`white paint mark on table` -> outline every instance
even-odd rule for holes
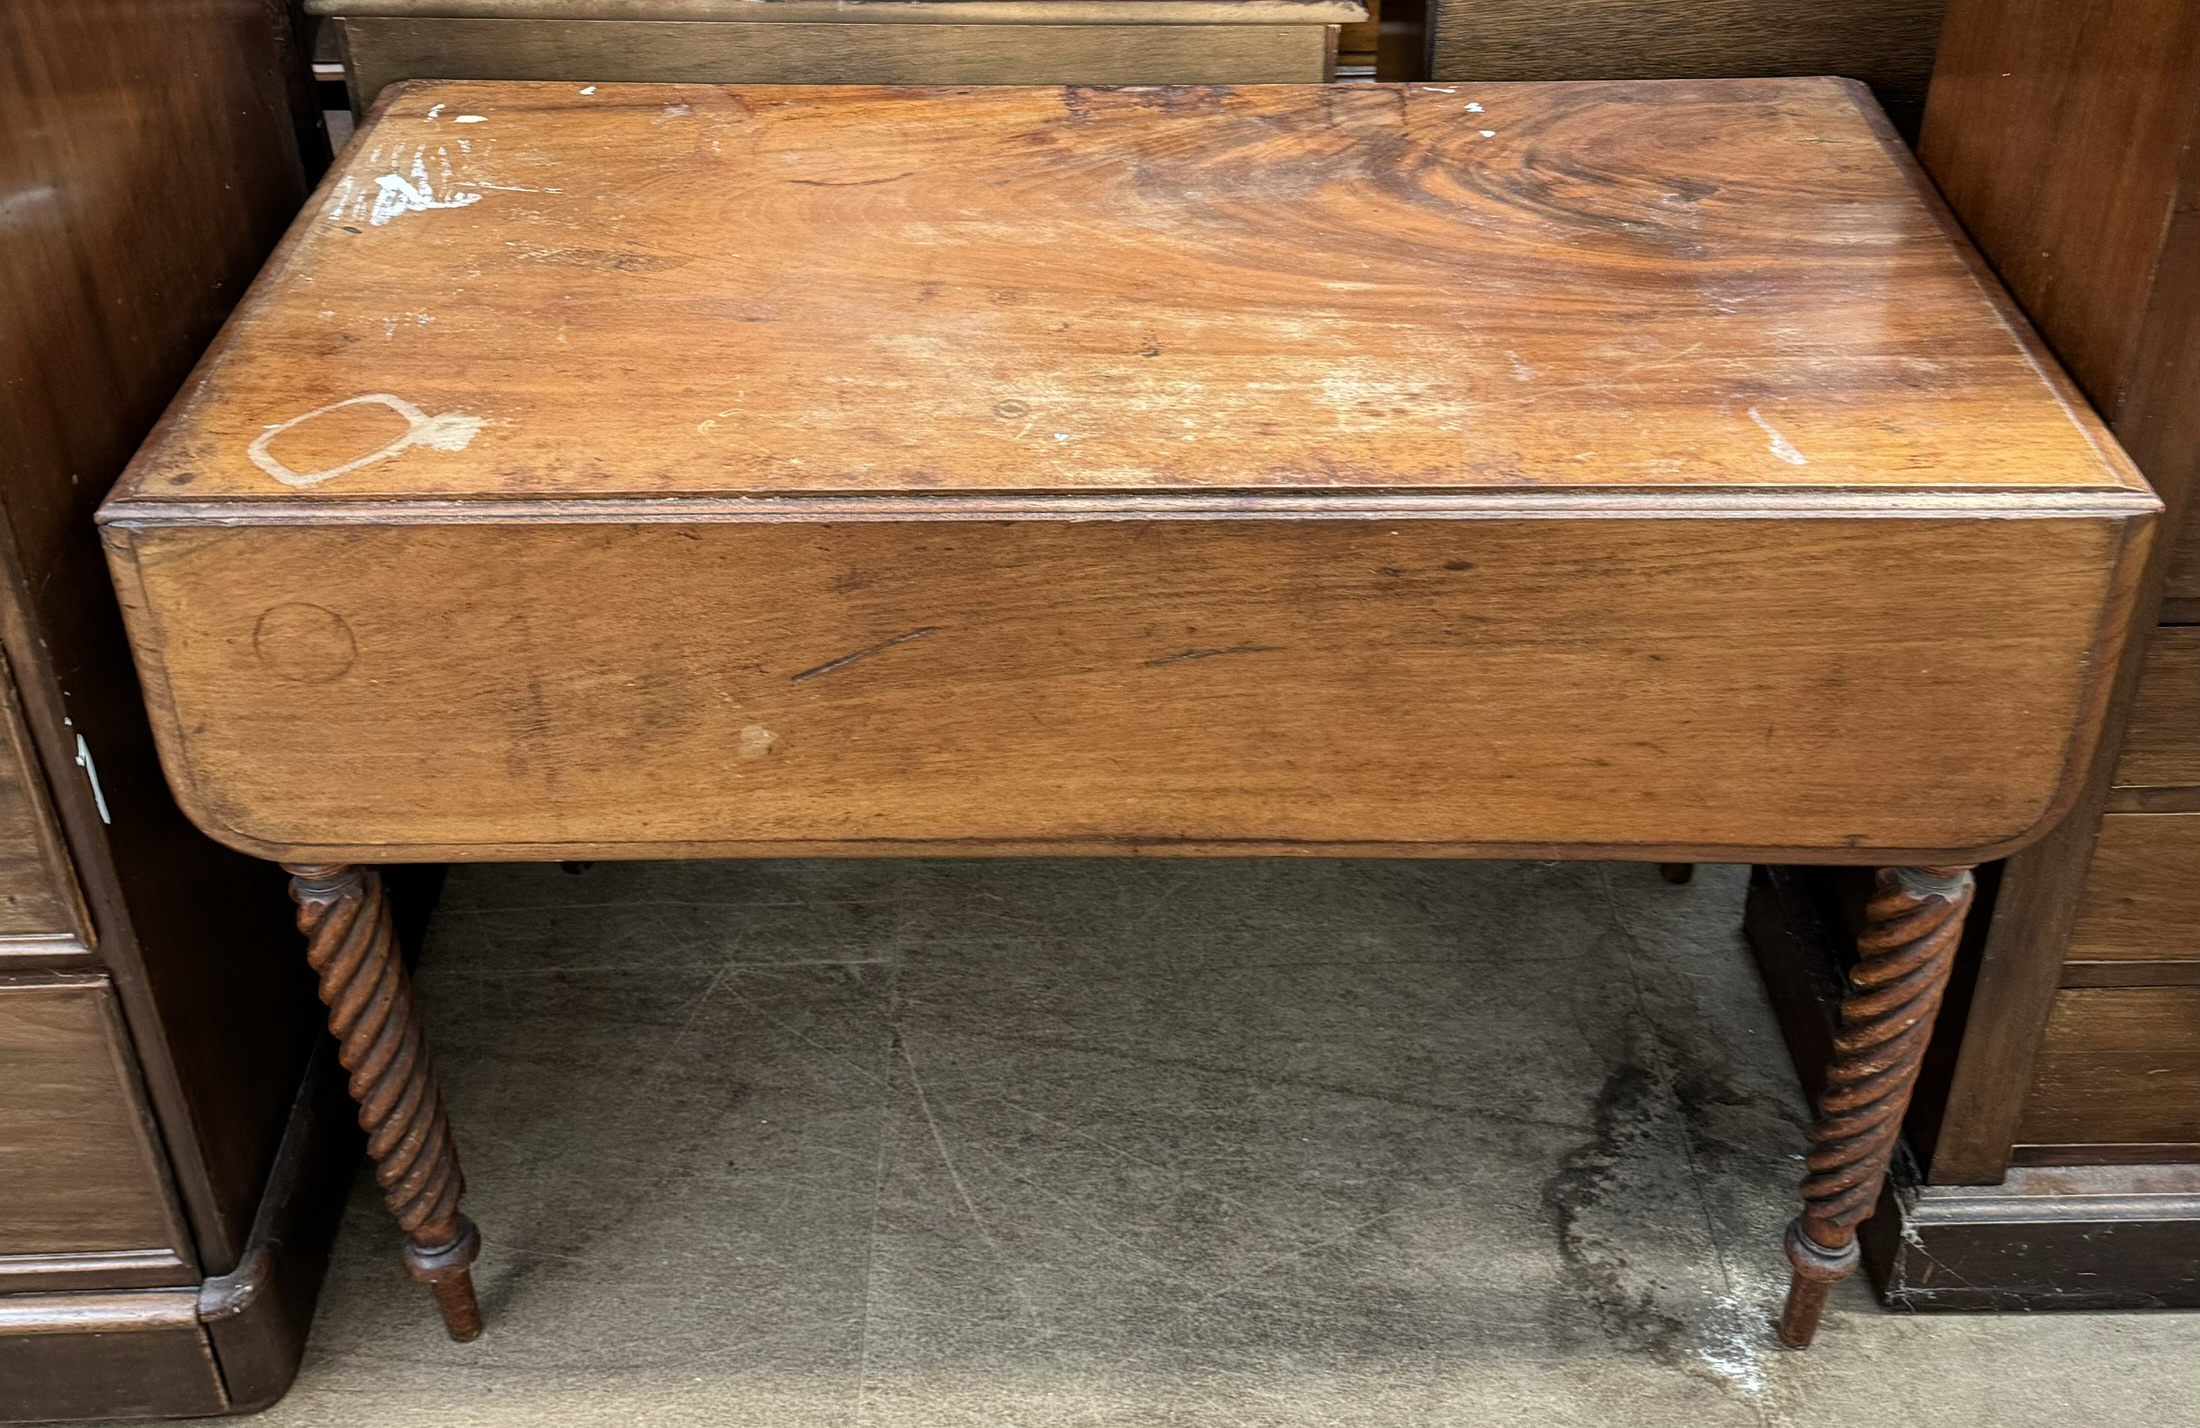
[[[1768,437],[1768,450],[1778,459],[1793,466],[1809,465],[1808,459],[1772,423],[1762,416],[1757,407],[1748,408],[1747,415]]]
[[[303,490],[399,454],[416,445],[453,453],[465,449],[486,425],[483,418],[459,412],[448,412],[431,416],[412,403],[392,395],[379,393],[362,395],[337,401],[268,427],[247,447],[247,457],[259,468],[282,484]],[[301,473],[293,470],[272,454],[269,446],[281,435],[327,414],[343,409],[366,404],[383,404],[407,422],[407,430],[385,445],[358,458],[321,470]]]
[[[752,724],[743,727],[738,733],[738,757],[745,761],[759,760],[767,756],[778,737],[775,732],[760,724]]]
[[[1515,351],[1507,350],[1504,355],[1507,357],[1516,380],[1524,383],[1533,381],[1537,375],[1536,370],[1531,366],[1523,361]]]
[[[331,202],[324,215],[331,222],[342,222],[346,215],[346,211],[357,191],[356,181],[353,176],[345,174],[333,192]]]
[[[596,92],[597,86],[593,85],[589,85],[579,90],[579,94],[583,96],[593,96]]]
[[[470,114],[456,116],[455,122],[461,124],[475,124],[487,121],[486,116]]]
[[[1480,134],[1484,139],[1496,137],[1496,131],[1488,130],[1484,129],[1479,131]]]
[[[442,111],[446,107],[444,103],[440,102],[433,106],[424,116],[424,122],[435,122]]]
[[[1469,102],[1465,107],[1465,112],[1474,113],[1480,113],[1484,112],[1483,106],[1478,102]]]
[[[367,220],[370,226],[384,226],[403,213],[467,207],[482,200],[483,194],[447,187],[445,195],[439,197],[427,171],[424,146],[416,150],[409,176],[392,172],[376,178],[377,189]],[[439,152],[445,185],[451,185],[454,177],[447,156]]]

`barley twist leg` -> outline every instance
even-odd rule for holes
[[[1880,869],[1844,1002],[1801,1192],[1805,1207],[1786,1233],[1786,1250],[1793,1272],[1779,1331],[1782,1342],[1797,1349],[1810,1345],[1831,1287],[1854,1271],[1859,1258],[1856,1229],[1875,1209],[1976,889],[1968,867],[1916,867]]]
[[[398,951],[388,904],[378,873],[354,865],[286,864],[301,930],[339,1048],[386,1203],[407,1236],[403,1259],[410,1274],[431,1286],[451,1337],[469,1341],[480,1334],[481,1319],[469,1269],[479,1250],[478,1232],[458,1208],[464,1186],[453,1138],[435,1081],[407,974]]]

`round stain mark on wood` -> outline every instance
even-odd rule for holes
[[[253,632],[253,646],[262,663],[277,676],[296,683],[325,684],[344,676],[358,659],[356,641],[347,623],[337,613],[312,603],[292,602],[269,607],[260,617]]]

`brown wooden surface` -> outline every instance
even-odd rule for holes
[[[191,1284],[197,1279],[192,1252],[171,1193],[109,984],[104,977],[49,974],[0,981],[0,1209],[0,1294],[81,1284],[96,1288]]]
[[[2119,788],[2191,789],[2200,798],[2200,627],[2159,626],[2148,640],[2141,676],[2114,779]]]
[[[2200,510],[2187,515],[2180,533],[2174,544],[2164,588],[2163,621],[2183,624],[2200,624]]]
[[[120,489],[123,501],[589,498],[712,493],[1235,490],[2112,491],[2137,485],[1999,312],[1853,88],[1830,80],[1443,89],[1256,87],[1182,94],[1042,89],[948,93],[852,89],[426,84],[397,96],[320,198],[208,369]],[[351,464],[412,431],[410,447],[297,492],[286,484]],[[415,429],[386,393],[449,425]]]
[[[571,20],[699,20],[742,23],[947,24],[1258,24],[1285,25],[1350,23],[1366,16],[1360,0],[898,0],[894,3],[848,3],[844,0],[306,0],[304,11],[314,15],[425,18],[525,18]]]
[[[2200,1308],[2200,1166],[2144,1163],[2152,1155],[2186,1153],[2188,1146],[2076,1145],[2019,1147],[2018,1160],[2040,1157],[2082,1161],[2078,1169],[2015,1169],[2003,1185],[1979,1187],[1905,1183],[1889,1186],[1860,1232],[1864,1262],[1887,1304],[1906,1310]],[[1842,990],[1842,967],[1854,954],[1840,884],[1860,880],[1860,870],[1758,866],[1751,876],[1745,929],[1808,1099],[1820,1093]],[[1939,1108],[1929,1073],[1947,1033],[1963,1026],[1959,974],[1904,1131],[1912,1156],[1897,1162],[1897,1175],[1932,1152]],[[2096,1165],[2107,1154],[2122,1164]]]
[[[2200,987],[2068,988],[2057,993],[2017,1136],[2019,1145],[2141,1144],[2159,1147],[2148,1152],[2149,1160],[2200,1159]],[[2176,1145],[2189,1148],[2180,1156],[2159,1148]]]
[[[0,1296],[0,1412],[9,1422],[212,1415],[231,1408],[206,1332],[195,1319],[196,1293],[191,1288],[94,1294],[33,1294]]]
[[[96,958],[112,973],[204,1268],[218,1273],[240,1253],[318,1017],[276,871],[212,845],[184,821],[164,786],[90,514],[295,211],[306,189],[279,7],[257,0],[115,0],[97,5],[0,6],[0,192],[10,196],[0,239],[0,500],[0,640],[97,935]],[[90,750],[112,823],[103,820],[77,740]],[[203,1382],[172,1411],[202,1411]]]
[[[0,656],[0,966],[83,953],[91,941],[90,925],[21,713],[4,656]]]
[[[703,522],[116,528],[180,794],[204,827],[245,846],[558,857],[563,846],[669,855],[687,845],[890,852],[940,843],[1129,852],[1228,846],[1440,853],[1488,847],[1829,848],[1966,847],[2019,837],[2048,811],[2087,692],[2081,665],[2115,554],[2112,522],[1534,520],[708,523]],[[2023,640],[1948,640],[1965,622],[2023,629]]]
[[[1907,130],[1913,127],[1932,71],[1943,0],[1693,0],[1683,7],[1666,0],[1433,0],[1432,77],[1441,82],[1471,80],[1645,79],[1775,75],[1840,75],[1868,82]]]
[[[2068,948],[2069,963],[2115,962],[2200,964],[2200,814],[2113,814],[2105,817]],[[2182,981],[2182,974],[2164,973]]]
[[[242,847],[317,861],[814,849],[1661,850],[1672,859],[1811,849],[1851,862],[2013,845],[2054,813],[2093,716],[2100,621],[2120,618],[2128,539],[2151,500],[2010,324],[1853,85],[1811,81],[1489,88],[1478,113],[1443,88],[903,91],[453,84],[408,87],[360,140],[105,511],[176,783],[202,823]],[[1628,182],[1555,177],[1590,159]]]
[[[1330,77],[1338,31],[1334,25],[1214,24],[1209,25],[721,23],[702,21],[598,21],[363,17],[342,19],[354,104],[364,108],[395,81],[427,78],[781,84],[1116,85],[1319,82]]]
[[[2115,1310],[2200,1308],[2200,1167],[2189,1164],[2121,1164],[2012,1170],[2005,1185],[1990,1187],[1913,1186],[1883,1202],[1881,1213],[1864,1226],[1866,1256],[1889,1306],[1907,1311],[1964,1310]]]
[[[2191,494],[2200,472],[2200,144],[2200,8],[2176,0],[1952,0],[1920,152],[1951,205],[2166,502],[2165,530],[2184,529],[2196,514]],[[2137,679],[2141,641],[2134,639],[2086,789],[2058,830],[2010,862],[2005,871],[1931,1173],[1935,1184],[1995,1184],[2008,1166],[2024,1087],[2064,968],[2064,957]],[[2133,615],[2135,630],[2152,627],[2171,547],[2165,540],[2148,568]]]

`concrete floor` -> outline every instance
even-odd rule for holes
[[[296,1389],[258,1421],[274,1425],[558,1425],[1385,1425],[1629,1424],[2172,1425],[2200,1425],[2200,1315],[1895,1316],[1846,1285],[1815,1350],[1791,1354],[1770,1339],[1806,1114],[1739,932],[1744,870],[1714,867],[1677,889],[1641,865],[1100,861],[758,863],[459,868],[447,888],[419,982],[488,1249],[478,1269],[489,1333],[453,1346],[397,1262],[395,1233],[362,1180]]]

